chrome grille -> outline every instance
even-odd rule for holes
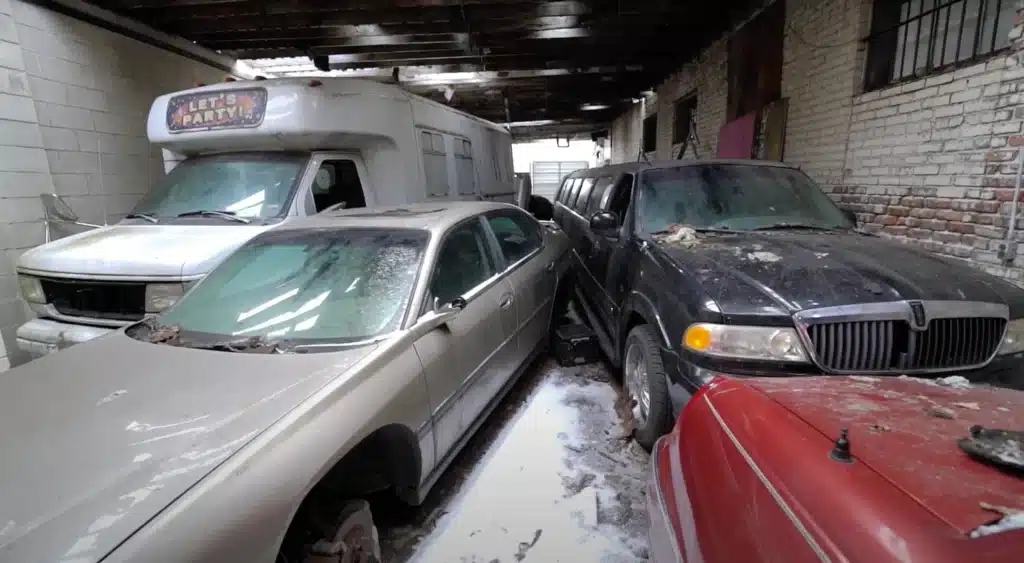
[[[1001,342],[1007,321],[997,317],[972,317],[968,318],[933,318],[923,330],[915,330],[904,320],[872,320],[816,323],[807,326],[806,331],[813,352],[820,366],[827,370],[841,372],[873,372],[929,370],[945,370],[983,365],[993,356]]]
[[[101,282],[86,280],[40,279],[47,300],[60,314],[77,317],[124,321],[133,321],[142,319],[145,313],[145,284],[132,282]]]

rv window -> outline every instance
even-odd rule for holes
[[[584,179],[580,190],[571,206],[577,212],[581,213],[586,210],[587,200],[595,180],[591,178]]]
[[[455,150],[456,182],[459,195],[476,195],[475,170],[471,143],[468,140],[455,138],[454,140]]]
[[[143,197],[132,211],[136,214],[146,214],[161,218],[173,218],[181,214],[199,210],[223,211],[251,218],[272,218],[286,214],[295,187],[308,159],[307,155],[276,153],[235,153],[189,158],[174,168]]]
[[[422,131],[421,138],[426,186],[428,196],[447,196],[449,192],[449,183],[446,150],[443,135],[426,131]]]
[[[337,160],[325,160],[321,165],[314,179],[311,189],[317,213],[327,208],[340,203],[344,203],[343,209],[367,207],[357,168],[353,160],[343,159]]]
[[[609,176],[598,178],[592,190],[586,206],[584,214],[588,217],[599,210],[604,195],[611,183],[613,178]]]

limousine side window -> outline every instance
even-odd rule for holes
[[[615,186],[609,199],[607,210],[616,214],[620,228],[624,224],[627,212],[628,212],[633,188],[633,174],[625,174]]]
[[[573,181],[573,179],[565,178],[558,188],[554,196],[553,202],[561,202],[563,197],[567,192]]]
[[[585,210],[590,193],[594,183],[594,178],[585,178],[583,181],[580,189],[576,197],[573,201],[571,207],[576,212],[581,213]]]
[[[609,176],[605,176],[597,179],[590,195],[584,214],[588,218],[599,210],[605,193],[612,182],[613,178]]]
[[[573,180],[572,186],[568,189],[566,193],[565,198],[562,202],[566,207],[571,207],[576,195],[578,194],[579,190],[582,180],[577,178]]]

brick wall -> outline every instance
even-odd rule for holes
[[[849,170],[844,186],[835,188],[835,195],[844,206],[857,212],[866,229],[919,245],[936,252],[973,260],[983,268],[1019,282],[1019,272],[996,267],[995,244],[1006,232],[1000,224],[1001,198],[1012,199],[1012,193],[999,192],[985,186],[986,157],[1013,159],[1012,151],[995,151],[989,156],[989,150],[1001,142],[994,138],[995,131],[1018,132],[1020,123],[1008,121],[1011,111],[998,110],[1004,61],[1001,57],[969,67],[854,97],[846,163]]]
[[[672,159],[678,154],[681,144],[673,144],[674,105],[677,100],[696,91],[698,95],[697,123],[698,153],[701,157],[713,156],[717,150],[717,132],[725,118],[727,99],[726,75],[727,42],[721,39],[705,49],[693,64],[687,65],[655,88],[653,96],[649,96],[645,105],[645,117],[657,113],[658,121],[656,150],[649,157],[660,159]],[[616,163],[636,160],[641,142],[639,121],[642,104],[635,104],[632,108],[613,122],[610,135],[611,147],[611,162]],[[692,159],[694,152],[689,148],[686,156]]]
[[[867,27],[870,1],[854,0],[786,0],[787,9],[783,55],[782,96],[789,99],[784,150],[785,160],[799,165],[826,188],[843,184],[846,146],[854,95],[860,91],[860,45],[858,41]]]
[[[800,166],[844,207],[856,211],[865,229],[942,254],[966,259],[986,271],[1024,285],[1024,245],[1017,249],[1011,262],[1001,259],[999,249],[1008,233],[1014,189],[1018,146],[1024,146],[1024,63],[1021,25],[1016,25],[1010,35],[1017,41],[1010,55],[999,55],[969,67],[861,94],[865,50],[859,39],[868,34],[872,0],[787,0],[782,90],[789,103],[784,160]],[[701,53],[696,68],[719,52],[723,79],[697,85],[701,99],[721,100],[722,112],[700,115],[701,144],[710,141],[711,149],[700,156],[714,156],[713,134],[724,124],[725,80],[725,40],[720,40]],[[693,63],[656,89],[660,121],[672,122],[671,101],[692,84]],[[616,141],[635,141],[616,138],[615,130],[628,130],[636,112],[621,116],[612,129],[613,157],[617,157]],[[658,156],[670,156],[671,129],[659,125]]]
[[[13,266],[23,251],[44,242],[43,214],[39,193],[61,193],[85,222],[114,221],[127,212],[154,179],[164,174],[161,152],[147,145],[145,122],[150,103],[158,94],[224,78],[223,72],[160,49],[18,0],[0,0],[0,253],[0,370],[23,359],[16,351],[14,331],[29,315],[21,300]]]

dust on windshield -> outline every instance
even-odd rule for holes
[[[308,159],[303,155],[268,153],[238,153],[190,158],[179,164],[160,182],[142,198],[130,215],[158,219],[194,216],[216,217],[215,213],[221,213],[222,218],[229,215],[241,218],[269,218],[285,215],[292,198],[292,193]]]
[[[646,171],[642,176],[637,217],[640,230],[648,234],[664,231],[677,224],[697,229],[725,229],[748,230],[787,226],[833,229],[847,229],[855,227],[823,191],[800,171],[783,167],[734,164],[708,164]]]
[[[223,262],[169,311],[156,319],[156,327],[173,327],[173,344],[188,346],[190,339],[198,347],[257,339],[264,342],[286,340],[296,343],[340,343],[364,340],[396,330],[404,317],[429,235],[425,231],[352,228],[270,231],[249,242]],[[156,342],[164,340],[140,333],[140,338]]]

